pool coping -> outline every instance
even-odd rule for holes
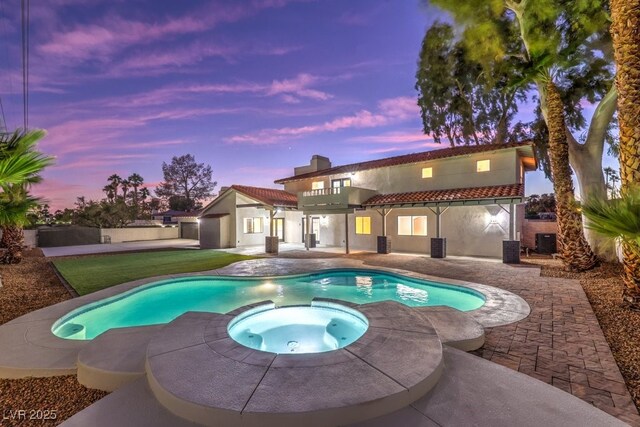
[[[166,325],[164,333],[154,336],[147,349],[146,364],[147,381],[154,396],[166,409],[182,418],[204,425],[281,426],[322,426],[358,422],[393,412],[409,405],[423,396],[437,384],[443,370],[442,343],[432,323],[418,311],[394,301],[386,301],[363,304],[346,303],[341,300],[315,299],[312,301],[329,302],[342,305],[357,311],[367,318],[370,326],[361,338],[343,348],[327,352],[299,354],[277,354],[247,347],[233,340],[228,333],[229,324],[239,315],[274,302],[264,301],[241,307],[226,314],[188,312]]]
[[[262,263],[277,262],[279,258],[241,261],[220,269],[193,273],[158,276],[136,280],[118,285],[34,311],[15,319],[0,326],[0,342],[7,343],[0,351],[0,378],[21,378],[31,376],[41,377],[46,376],[65,375],[76,372],[78,352],[91,341],[70,340],[57,337],[51,331],[53,324],[72,311],[85,305],[126,292],[151,283],[172,279],[209,276],[226,277],[233,279],[244,277],[258,277],[266,279],[280,278],[284,275],[260,275],[237,274],[230,276],[219,274],[233,266],[248,267],[256,260]],[[340,259],[322,260],[324,265],[328,262],[337,265],[330,268],[318,268],[317,260],[295,260],[297,269],[307,268],[307,271],[285,276],[290,277],[302,276],[323,271],[332,271],[352,268],[368,271],[388,272],[403,275],[408,277],[465,287],[483,293],[486,303],[480,308],[466,313],[485,328],[509,324],[525,318],[530,314],[530,307],[522,298],[508,291],[476,283],[421,274],[394,268],[378,267],[370,268],[361,261]],[[125,332],[128,328],[119,328]]]

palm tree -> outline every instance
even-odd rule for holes
[[[107,199],[112,204],[115,198],[115,190],[113,186],[114,185],[109,184],[105,186],[104,186],[102,190],[106,195]]]
[[[144,180],[142,176],[136,173],[132,173],[127,179],[133,189],[133,204],[138,210],[138,203],[139,205],[138,197],[139,193],[138,192],[139,187],[144,183]]]
[[[0,134],[0,182],[2,185],[19,184],[32,175],[36,175],[40,172],[47,166],[53,164],[53,158],[45,155],[35,150],[36,145],[47,133],[43,130],[37,130],[27,131],[17,130],[11,134]]]
[[[123,180],[120,182],[120,186],[122,189],[122,197],[126,204],[126,202],[127,194],[129,189],[131,186],[129,181],[127,180]]]
[[[4,185],[3,191],[0,195],[0,227],[2,230],[2,237],[0,245],[7,250],[0,257],[0,262],[6,264],[14,264],[19,263],[22,259],[22,249],[24,245],[24,233],[23,226],[29,223],[27,213],[38,205],[39,199],[29,195],[25,184]]]
[[[591,202],[583,207],[584,214],[589,220],[587,227],[613,239],[621,239],[624,248],[626,247],[633,257],[640,257],[640,191],[636,188],[630,190],[621,198],[608,201]],[[625,263],[625,291],[623,297],[624,301],[632,308],[640,311],[640,288],[639,283],[628,279],[629,274],[635,272],[629,272]],[[630,254],[625,253],[625,257]]]
[[[610,0],[610,6],[612,23],[610,29],[613,40],[616,69],[615,85],[618,91],[619,152],[621,186],[620,190],[623,200],[636,197],[632,194],[636,186],[640,185],[640,31],[640,0]],[[640,297],[637,291],[640,287],[640,241],[628,240],[623,242],[623,261],[625,273],[624,280],[627,288],[636,290],[635,295],[624,298],[636,308],[640,309]]]
[[[37,206],[38,200],[27,193],[28,186],[40,181],[39,173],[47,166],[53,163],[53,158],[45,155],[35,149],[37,142],[45,136],[45,131],[41,130],[26,131],[18,130],[11,134],[6,134],[0,137],[0,227],[3,233],[0,243],[6,250],[0,259],[4,263],[19,263],[22,257],[22,249],[24,242],[23,226],[28,223],[28,212]]]
[[[113,197],[117,197],[118,189],[122,181],[122,178],[117,174],[113,174],[106,179],[109,181],[115,192],[115,196]]]
[[[593,268],[597,262],[596,258],[584,236],[581,212],[575,200],[574,189],[569,162],[569,151],[564,106],[559,91],[551,75],[545,77],[545,89],[544,93],[547,112],[547,122],[549,133],[549,145],[548,149],[553,183],[556,200],[556,214],[558,226],[558,239],[559,249],[565,268],[571,271],[583,271]]]

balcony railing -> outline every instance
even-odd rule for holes
[[[347,209],[360,206],[365,201],[378,193],[373,190],[350,186],[348,187],[335,187],[305,191],[298,194],[298,208],[306,211],[333,210]]]

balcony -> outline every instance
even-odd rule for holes
[[[298,209],[311,214],[316,213],[346,213],[362,205],[362,203],[378,193],[373,190],[356,187],[346,186],[348,187],[337,187],[313,190],[306,191],[298,193]]]

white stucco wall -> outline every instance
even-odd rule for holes
[[[487,206],[468,206],[450,207],[442,216],[442,237],[447,238],[447,251],[448,255],[495,257],[502,257],[502,241],[508,238],[509,224],[508,214],[497,205]],[[436,218],[434,213],[425,208],[404,208],[392,210],[387,217],[387,234],[391,239],[392,252],[430,253],[430,238],[436,237]],[[349,214],[349,239],[350,249],[376,251],[377,236],[382,234],[382,216],[373,209]],[[322,245],[345,247],[344,222],[344,214],[337,215],[328,215],[324,219],[320,214],[321,222],[320,241]],[[427,215],[427,236],[401,236],[397,235],[398,225],[398,216]],[[356,234],[355,218],[359,216],[369,216],[371,220],[371,235]]]
[[[296,181],[285,184],[285,190],[294,193],[312,189],[312,182],[323,181],[325,188],[330,188],[332,179],[343,178],[351,178],[351,186],[376,190],[382,194],[401,192],[487,186],[512,184],[520,181],[520,162],[516,149],[505,149],[496,151],[436,160],[425,162],[373,169],[352,173],[341,174]],[[477,160],[491,160],[491,168],[490,172],[477,172],[476,165]],[[422,178],[422,169],[426,167],[433,167],[433,178]]]
[[[101,237],[107,235],[111,237],[111,243],[118,243],[130,241],[145,241],[150,240],[173,239],[179,238],[179,227],[154,227],[138,228],[129,227],[125,228],[100,229]]]

